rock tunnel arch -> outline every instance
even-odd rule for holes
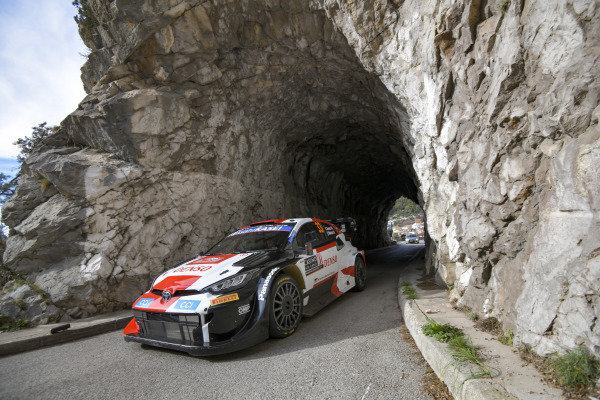
[[[335,217],[352,216],[358,220],[357,244],[366,249],[386,244],[386,217],[395,199],[402,195],[419,201],[419,186],[411,163],[412,143],[407,133],[410,123],[406,110],[375,74],[367,72],[343,34],[336,30],[324,11],[310,2],[284,2],[275,6],[265,2],[231,2],[218,5],[182,1],[178,7],[157,6],[151,16],[115,3],[98,1],[94,6],[105,34],[86,38],[92,51],[81,75],[89,95],[62,124],[58,133],[24,164],[21,193],[28,192],[32,202],[9,202],[3,213],[12,233],[4,260],[18,273],[28,274],[32,282],[46,292],[56,307],[40,315],[81,317],[126,306],[164,269],[191,257],[215,243],[225,233],[254,220],[299,216]],[[64,216],[53,221],[51,229],[43,229],[37,216],[49,214]],[[50,182],[50,188],[38,189],[41,178]]]
[[[598,173],[598,74],[598,8],[590,2],[507,2],[504,8],[485,0],[443,1],[246,0],[176,0],[170,1],[88,0],[98,25],[81,32],[91,52],[81,74],[88,95],[63,122],[59,131],[23,163],[17,193],[2,209],[3,220],[10,228],[4,263],[41,291],[28,291],[26,311],[18,308],[14,301],[0,302],[0,312],[37,322],[68,316],[76,318],[127,306],[158,272],[209,246],[225,233],[251,220],[294,215],[357,215],[366,247],[382,243],[381,218],[396,196],[403,194],[419,203],[425,211],[431,244],[428,252],[440,277],[454,287],[450,296],[486,316],[496,317],[524,343],[544,354],[582,344],[599,355],[598,314]]]

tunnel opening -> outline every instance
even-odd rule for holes
[[[369,249],[390,244],[390,239],[386,232],[388,215],[397,197],[404,196],[418,202],[418,190],[406,151],[394,139],[393,133],[382,131],[368,124],[352,123],[345,121],[333,121],[322,130],[314,132],[311,136],[299,142],[287,143],[287,150],[293,157],[287,170],[289,182],[295,182],[285,190],[302,192],[311,206],[310,213],[325,218],[332,218],[342,216],[350,216],[356,219],[358,224],[358,232],[356,236],[356,244],[362,248]]]

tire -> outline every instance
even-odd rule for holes
[[[366,267],[363,259],[360,256],[356,258],[355,265],[355,287],[351,290],[358,292],[365,290],[366,286]]]
[[[277,277],[269,295],[269,333],[271,338],[284,338],[289,336],[294,333],[301,321],[303,308],[303,301],[301,288],[293,278],[287,275],[283,274]]]

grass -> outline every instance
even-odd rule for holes
[[[407,299],[412,300],[418,299],[418,296],[415,290],[412,286],[412,283],[405,281],[403,281],[400,285],[403,294],[406,295]]]
[[[509,346],[513,346],[514,338],[514,334],[513,329],[509,329],[511,330],[506,331],[498,336],[498,339],[501,343]]]
[[[475,321],[479,320],[479,318],[478,314],[474,312],[470,312],[468,316],[471,321]]]
[[[428,324],[422,326],[422,330],[425,335],[432,337],[443,343],[448,343],[451,355],[459,364],[468,363],[473,364],[479,368],[479,372],[470,374],[472,378],[492,377],[491,373],[489,369],[479,358],[476,347],[473,344],[471,339],[463,333],[460,329],[449,324],[441,324],[432,319],[427,317]]]
[[[28,321],[23,319],[12,319],[11,317],[1,314],[0,315],[0,332],[13,331],[21,330],[28,326]]]
[[[600,363],[585,347],[581,346],[573,350],[569,350],[564,354],[553,358],[550,365],[550,370],[562,386],[569,388],[573,388],[581,386],[589,387],[593,386],[598,378],[600,378]]]
[[[457,360],[457,362],[462,363],[469,362],[479,367],[480,371],[481,372],[472,374],[472,378],[492,377],[490,370],[479,358],[476,347],[473,345],[472,341],[469,337],[459,336],[450,340],[448,344],[451,351],[451,356]]]
[[[412,300],[414,300],[418,298],[418,296],[415,290],[412,286],[404,286],[403,290],[402,288],[402,293],[407,296],[407,299]]]
[[[453,326],[449,324],[439,324],[434,320],[427,317],[428,324],[421,327],[422,331],[426,336],[430,336],[443,343],[447,343],[453,339],[457,337],[465,336],[464,334],[460,329]]]
[[[556,355],[553,357],[547,357],[541,356],[534,352],[530,346],[522,344],[517,347],[521,359],[533,365],[543,376],[543,380],[552,386],[562,389],[564,398],[575,399],[579,399],[600,398],[600,388],[596,386],[595,382],[600,376],[600,371],[599,360],[594,358],[585,347],[580,347],[573,350],[569,351],[562,355]]]

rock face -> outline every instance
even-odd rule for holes
[[[597,1],[504,2],[468,1],[290,1],[89,1],[100,25],[83,36],[92,51],[81,73],[88,95],[63,122],[59,131],[24,162],[18,191],[1,212],[11,230],[4,262],[36,288],[27,299],[46,294],[25,307],[3,307],[0,312],[21,315],[36,306],[37,319],[75,318],[128,306],[159,272],[208,248],[226,232],[256,219],[310,215],[327,218],[351,214],[359,220],[359,242],[367,248],[385,244],[385,225],[389,208],[400,194],[420,202],[426,211],[429,240],[429,268],[450,286],[459,302],[486,316],[495,316],[522,341],[542,354],[581,344],[600,355],[600,220],[599,135],[600,5]],[[10,282],[1,301],[6,306],[21,291]]]

